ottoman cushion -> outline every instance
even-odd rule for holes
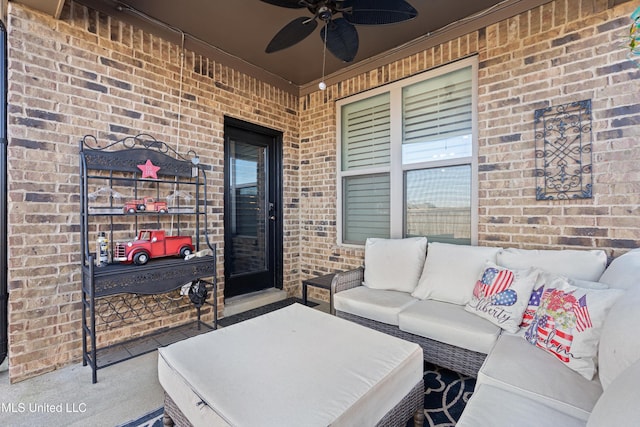
[[[159,349],[159,379],[162,386],[194,425],[272,426],[293,425],[374,425],[412,390],[421,379],[423,370],[422,349],[417,345],[297,304]]]

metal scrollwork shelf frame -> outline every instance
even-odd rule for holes
[[[591,100],[584,100],[536,110],[534,116],[535,135],[536,181],[536,200],[563,200],[592,198],[592,119]]]

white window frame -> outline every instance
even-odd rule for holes
[[[362,244],[343,243],[343,179],[346,177],[380,173],[388,173],[390,177],[390,238],[402,238],[404,234],[404,173],[411,170],[471,164],[471,244],[476,245],[478,240],[478,116],[477,112],[478,100],[478,59],[476,55],[468,58],[417,74],[408,78],[341,99],[336,101],[337,123],[336,151],[337,167],[337,242],[338,246],[361,248]],[[449,73],[465,67],[472,67],[472,155],[468,157],[460,157],[455,159],[402,165],[402,89],[407,86]],[[391,141],[390,165],[386,167],[379,167],[342,171],[342,106],[378,95],[386,92],[390,93]]]

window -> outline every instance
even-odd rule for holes
[[[416,236],[426,236],[432,241],[469,244],[476,241],[477,184],[476,135],[477,59],[471,58],[364,93],[337,102],[339,168],[338,175],[339,197],[339,244],[363,244],[367,237],[394,238]]]

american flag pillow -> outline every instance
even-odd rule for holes
[[[466,310],[490,321],[503,329],[514,333],[518,331],[524,311],[527,307],[532,288],[536,281],[538,271],[533,269],[523,270],[513,270],[498,266],[494,263],[488,262],[475,284],[470,302],[465,306]]]
[[[596,358],[601,326],[608,311],[623,291],[615,289],[602,290],[581,288],[571,285],[567,279],[561,276],[552,276],[550,281],[546,282],[542,290],[537,307],[524,333],[524,338],[531,344],[551,354],[559,361],[582,375],[590,381],[596,372]]]

